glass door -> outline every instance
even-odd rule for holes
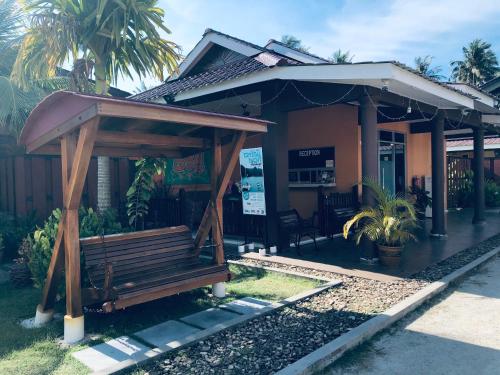
[[[379,180],[381,185],[392,194],[396,194],[405,191],[406,187],[406,151],[404,134],[400,133],[385,131],[379,131]]]

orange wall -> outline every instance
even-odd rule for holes
[[[360,130],[357,117],[357,107],[342,104],[332,106],[295,111],[288,113],[288,149],[294,149],[314,147],[335,147],[336,179],[337,187],[330,190],[347,192],[361,180],[361,161]],[[409,187],[413,176],[419,176],[431,175],[431,138],[430,133],[416,134],[410,134],[410,128],[408,122],[379,124],[379,129],[383,129],[401,132],[406,134],[407,148],[406,169],[407,173],[407,184]],[[299,211],[302,216],[309,217],[317,210],[317,188],[289,188],[289,205]],[[261,137],[257,136],[246,141],[244,148],[261,146]],[[240,181],[239,164],[232,176],[232,182]],[[223,157],[228,153],[229,147],[225,146],[223,150]]]
[[[358,136],[359,130],[357,123],[357,107],[343,104],[320,108],[316,108],[290,112],[288,118],[288,143],[289,149],[294,149],[314,147],[335,147],[336,181],[337,185],[336,190],[344,192],[348,191],[358,182],[359,146]],[[317,208],[317,188],[291,188],[289,194],[290,206],[297,209],[302,216],[309,217]]]

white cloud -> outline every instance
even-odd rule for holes
[[[455,33],[469,32],[469,39],[475,38],[475,28],[490,22],[497,22],[500,12],[500,7],[497,1],[444,0],[425,0],[415,1],[395,0],[382,11],[359,8],[359,1],[356,7],[352,6],[352,2],[347,4],[346,9],[337,16],[330,17],[327,22],[328,31],[316,35],[322,42],[317,52],[327,55],[339,48],[350,51],[355,54],[357,61],[370,60],[392,60],[412,50],[412,56],[419,55],[420,50],[424,44],[428,51],[439,44],[444,45],[454,41],[445,39]]]

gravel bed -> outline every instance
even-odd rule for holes
[[[472,248],[467,249],[436,265],[432,265],[412,278],[397,281],[385,282],[291,266],[287,266],[265,261],[242,259],[245,263],[276,267],[330,279],[342,280],[342,284],[291,305],[275,310],[267,315],[258,317],[241,325],[219,332],[208,338],[178,351],[171,352],[144,366],[142,370],[149,374],[271,374],[294,362],[409,296],[431,282],[436,280],[500,245],[500,234]]]

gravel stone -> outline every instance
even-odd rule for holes
[[[410,278],[388,282],[378,281],[269,262],[241,258],[240,261],[252,265],[269,266],[325,278],[341,280],[342,284],[326,290],[321,293],[255,318],[240,325],[219,332],[204,340],[179,350],[170,352],[143,368],[149,375],[170,374],[272,374],[301,358],[411,295],[430,283],[437,280],[470,262],[500,245],[500,234],[474,247],[464,250],[437,264],[432,265]]]

